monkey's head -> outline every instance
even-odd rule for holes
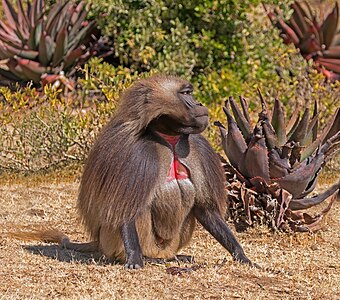
[[[141,130],[148,128],[164,134],[172,135],[189,134],[196,134],[201,132],[208,126],[208,109],[196,101],[193,95],[193,86],[187,81],[174,76],[169,76],[157,75],[140,81],[136,83],[130,88],[126,92],[123,98],[121,109],[126,111],[126,116],[128,115],[132,118],[139,123],[138,129]],[[132,113],[127,113],[129,111]]]

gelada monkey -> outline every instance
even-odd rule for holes
[[[221,244],[229,251],[235,260],[252,265],[240,245],[223,219],[226,207],[226,196],[224,188],[224,177],[219,158],[207,141],[200,133],[208,126],[208,109],[193,98],[193,86],[188,82],[177,77],[157,75],[137,82],[122,95],[120,106],[112,119],[102,131],[89,154],[82,178],[78,200],[78,208],[84,224],[93,241],[89,243],[73,243],[64,235],[56,231],[37,232],[35,236],[45,241],[58,242],[67,248],[81,251],[100,251],[108,257],[124,262],[126,268],[136,269],[143,267],[145,259],[189,259],[189,256],[176,256],[179,251],[189,243],[195,227],[196,220]]]

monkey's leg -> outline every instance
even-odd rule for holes
[[[197,219],[207,231],[215,237],[218,242],[230,252],[234,259],[242,263],[253,265],[251,261],[247,257],[244,252],[241,246],[238,242],[234,235],[225,222],[217,210],[203,208],[199,207],[194,207],[194,214]]]
[[[135,221],[131,221],[131,222],[123,224],[121,228],[120,227],[121,238],[122,238],[126,254],[126,259],[125,268],[132,269],[138,269],[143,267],[142,251],[141,248],[138,235],[136,230]]]

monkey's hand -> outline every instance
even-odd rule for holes
[[[197,219],[203,226],[206,229],[214,236],[219,243],[227,249],[235,260],[241,263],[249,265],[253,267],[257,267],[257,265],[253,263],[248,259],[243,250],[241,246],[232,232],[229,228],[216,208],[212,208],[208,209],[201,207],[195,207],[194,212]]]
[[[234,260],[240,263],[248,265],[251,267],[257,268],[260,269],[260,266],[258,264],[254,263],[249,259],[248,258],[244,253],[242,250],[242,253],[238,253],[233,255]]]
[[[131,253],[128,257],[124,266],[127,269],[140,269],[144,267],[144,265],[143,261],[142,256],[137,253]]]

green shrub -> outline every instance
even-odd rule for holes
[[[246,13],[252,5],[260,4],[260,0],[234,1],[217,1],[213,0],[197,1],[175,1],[163,0],[133,1],[111,0],[107,1],[99,0],[92,0],[92,18],[98,20],[102,33],[112,41],[115,52],[113,60],[115,64],[124,66],[141,72],[155,69],[162,72],[188,76],[199,74],[207,69],[217,69],[227,64],[233,63],[244,49],[242,31],[248,24]],[[268,1],[268,3],[277,3],[278,1]]]
[[[23,172],[35,172],[64,166],[74,162],[79,163],[83,162],[96,136],[102,127],[114,112],[119,94],[137,78],[137,74],[131,74],[127,75],[106,64],[98,65],[98,61],[95,60],[87,66],[85,72],[85,79],[78,83],[79,89],[72,94],[64,95],[61,90],[55,90],[49,85],[44,87],[44,91],[40,92],[32,86],[22,88],[18,86],[15,92],[6,87],[0,87],[0,125],[0,171]],[[109,85],[97,75],[98,67],[106,78],[115,78]],[[88,70],[93,72],[90,77]]]
[[[257,120],[258,102],[257,88],[261,89],[271,107],[274,97],[279,96],[286,107],[288,116],[297,105],[303,105],[308,101],[316,99],[319,104],[321,128],[325,118],[335,112],[336,102],[340,95],[340,84],[326,82],[323,76],[314,71],[293,46],[284,45],[279,37],[278,31],[271,26],[262,6],[255,5],[258,1],[233,2],[225,1],[190,2],[186,7],[167,1],[121,1],[113,0],[103,3],[96,0],[90,13],[99,20],[101,29],[113,39],[116,53],[111,64],[98,58],[93,58],[82,69],[78,68],[77,72],[83,72],[82,78],[78,80],[76,88],[72,93],[66,94],[59,90],[55,90],[48,86],[41,92],[29,86],[14,91],[4,88],[0,90],[0,148],[0,170],[25,171],[31,172],[57,166],[63,166],[72,162],[82,163],[96,135],[114,111],[120,92],[138,78],[161,72],[176,74],[188,78],[195,86],[195,95],[198,100],[206,104],[210,111],[210,123],[219,120],[223,121],[225,117],[221,109],[223,102],[231,95],[236,98],[242,94],[249,102],[252,120]],[[207,130],[206,135],[216,149],[220,151],[220,139],[218,128],[212,125]],[[218,22],[225,22],[230,29],[228,37],[220,34]],[[222,14],[223,9],[233,13],[229,17]],[[107,16],[99,18],[100,13],[107,12]],[[217,20],[215,26],[212,21],[209,28],[209,20]],[[202,25],[198,22],[202,18]]]

